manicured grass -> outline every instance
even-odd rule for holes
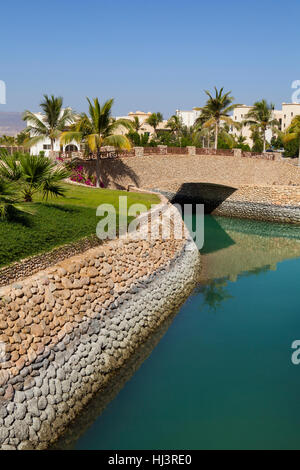
[[[73,185],[65,184],[67,191],[65,198],[52,199],[44,203],[41,198],[34,204],[36,212],[34,216],[26,216],[14,221],[0,221],[0,267],[7,265],[24,258],[49,251],[56,247],[73,242],[96,233],[96,226],[100,219],[96,215],[96,208],[101,204],[105,203],[112,204],[118,213],[119,196],[127,196],[128,206],[135,203],[143,203],[148,210],[152,204],[159,204],[159,198],[154,195],[143,194],[112,190],[87,188]]]

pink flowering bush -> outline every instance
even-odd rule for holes
[[[72,173],[70,179],[73,181],[80,183],[85,184],[89,186],[95,186],[95,179],[93,176],[89,177],[84,171],[83,166],[78,166],[72,170]]]

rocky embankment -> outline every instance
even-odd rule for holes
[[[140,240],[140,236],[135,232],[63,261],[27,279],[0,289],[0,449],[44,449],[55,441],[97,392],[102,389],[135,351],[184,300],[194,286],[199,270],[199,256],[197,248],[185,230],[183,238],[179,239],[172,233],[169,239],[147,237]],[[143,216],[140,223],[142,228],[148,227],[148,217]],[[164,203],[164,208],[170,209],[170,205]]]

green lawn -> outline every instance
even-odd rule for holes
[[[118,214],[119,196],[127,196],[128,206],[135,203],[143,203],[148,209],[153,204],[159,203],[159,198],[155,195],[84,187],[68,184],[64,184],[67,190],[65,198],[50,199],[44,203],[41,198],[34,204],[36,212],[34,216],[28,215],[15,221],[0,221],[0,267],[7,265],[24,258],[37,254],[46,252],[56,247],[79,240],[84,237],[94,235],[96,231],[97,224],[100,219],[96,215],[96,208],[103,203],[113,204]]]

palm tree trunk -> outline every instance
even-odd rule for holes
[[[97,148],[97,152],[96,167],[96,187],[99,188],[100,186],[100,154],[100,148]]]
[[[300,137],[299,139],[299,144],[298,159],[298,165],[300,168]]]
[[[216,151],[218,147],[218,135],[219,125],[218,120],[215,125],[215,142],[214,147]]]
[[[267,152],[266,151],[266,142],[265,131],[263,131],[263,153]]]

